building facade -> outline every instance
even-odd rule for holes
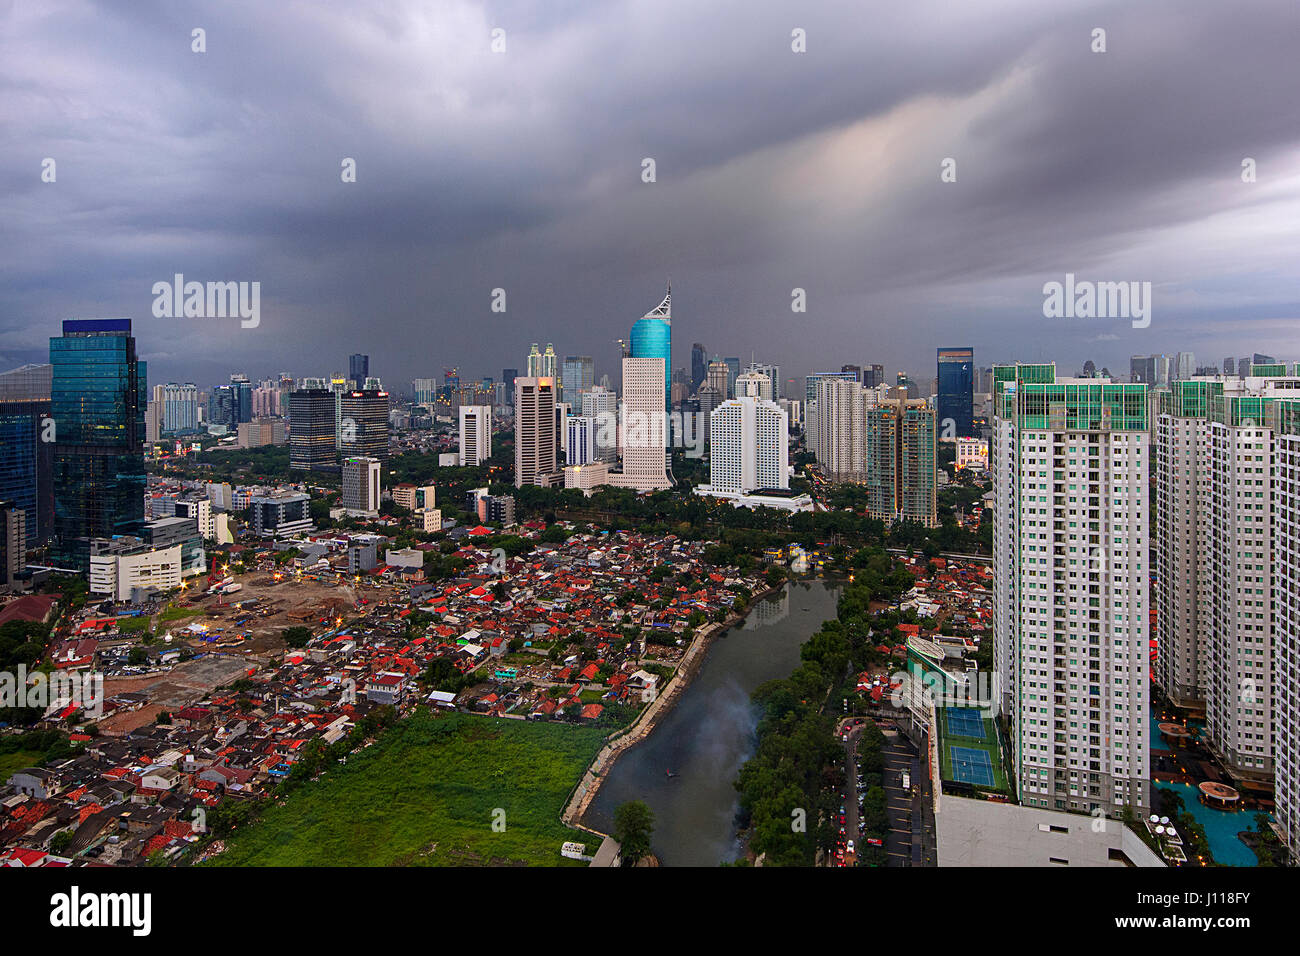
[[[1140,812],[1150,808],[1148,750],[1148,429],[1146,387],[1097,379],[1057,379],[1053,364],[995,367],[994,478],[994,665],[1022,804],[1065,811],[1119,814],[1126,806]]]
[[[60,567],[88,568],[89,540],[120,535],[138,535],[143,531],[146,481],[143,456],[147,398],[146,363],[138,360],[130,319],[65,320],[62,337],[51,338],[51,415],[56,425],[53,460],[54,530],[53,557]]]

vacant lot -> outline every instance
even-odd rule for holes
[[[380,741],[291,795],[285,803],[268,808],[260,821],[235,833],[213,866],[575,865],[559,855],[562,842],[570,840],[592,844],[592,837],[564,827],[558,820],[565,799],[603,742],[605,732],[592,728],[491,719],[458,714],[435,717],[423,711],[387,731]]]
[[[20,750],[15,752],[6,754],[0,754],[0,784],[4,783],[12,774],[20,770],[39,766],[44,758],[44,752]]]

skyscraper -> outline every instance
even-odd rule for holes
[[[927,527],[937,527],[937,497],[936,436],[934,412],[924,400],[893,400],[873,401],[868,390],[862,417],[865,434],[863,440],[863,480],[867,489],[867,509],[869,516],[888,523],[898,520],[915,522]]]
[[[198,431],[198,389],[195,383],[171,383],[163,384],[161,393],[162,411],[161,432],[167,434]]]
[[[389,395],[385,390],[349,390],[341,395],[341,410],[339,447],[342,455],[372,457],[385,462],[388,458],[388,433]]]
[[[947,439],[962,437],[974,437],[973,418],[974,365],[972,348],[939,348],[937,352],[937,402],[936,412],[940,437]]]
[[[556,383],[549,377],[522,376],[515,379],[515,487],[532,484],[546,487],[554,484],[558,473],[559,437],[556,432]]]
[[[773,402],[755,397],[743,396],[722,402],[709,414],[710,446],[710,474],[709,491],[744,494],[760,489],[788,489],[788,426],[785,412]]]
[[[770,383],[765,397],[773,401],[777,401],[782,398],[782,383],[780,365],[753,362],[745,369],[746,373],[756,373],[764,375],[768,378]]]
[[[381,461],[371,457],[360,456],[344,458],[342,465],[342,490],[341,503],[349,514],[362,515],[375,515],[379,512]]]
[[[722,360],[727,365],[727,394],[731,397],[735,397],[735,382],[740,373],[740,359],[737,357],[727,357]]]
[[[595,386],[582,396],[581,417],[592,419],[596,429],[594,440],[595,455],[598,460],[612,463],[617,461],[618,453],[617,421],[618,407],[617,394],[602,386]]]
[[[235,418],[231,425],[237,425],[252,420],[252,386],[245,375],[236,374],[231,376],[230,387]]]
[[[808,445],[822,469],[835,481],[861,482],[866,472],[865,415],[867,408],[874,403],[874,393],[868,392],[854,379],[842,377],[837,373],[815,379],[813,396],[809,404],[810,419]]]
[[[479,465],[491,456],[492,410],[490,406],[472,406],[462,405],[459,409],[459,445],[460,463],[462,467]]]
[[[143,455],[147,393],[146,363],[138,360],[130,319],[64,320],[62,336],[49,339],[52,369],[51,414],[57,427],[53,456],[54,540],[53,553],[57,565],[89,569],[89,539],[142,534],[144,526],[144,498],[146,483]]]
[[[805,404],[810,403],[816,399],[818,381],[826,379],[833,379],[854,382],[858,381],[857,376],[850,372],[819,372],[805,376]]]
[[[591,388],[594,383],[594,359],[590,356],[580,356],[570,355],[564,357],[562,376],[562,400],[572,408],[576,409],[581,407],[581,394]]]
[[[621,471],[609,475],[609,484],[645,492],[672,488],[673,482],[668,472],[665,409],[663,403],[664,360],[660,357],[629,357],[622,360],[622,387],[620,425],[622,464]]]
[[[360,390],[365,387],[365,381],[369,374],[369,355],[356,353],[349,356],[349,384],[352,389]]]
[[[1273,629],[1283,627],[1288,577],[1282,569],[1293,546],[1281,535],[1288,519],[1286,440],[1274,427],[1293,397],[1300,394],[1300,379],[1281,375],[1254,375],[1248,379],[1215,377],[1175,382],[1161,403],[1156,441],[1158,612],[1159,641],[1155,679],[1174,703],[1191,707],[1204,700],[1207,742],[1233,776],[1263,780],[1283,761],[1280,729],[1275,752],[1273,728],[1280,701],[1291,692],[1280,680],[1295,649]]]
[[[693,392],[697,391],[707,378],[708,360],[707,350],[703,344],[698,342],[693,344],[691,354],[691,388]]]
[[[290,450],[290,468],[302,470],[334,470],[337,466],[336,443],[336,398],[332,389],[299,389],[289,394],[290,428],[289,442]]]
[[[1113,816],[1129,806],[1140,812],[1150,807],[1148,752],[1148,567],[1147,398],[1144,384],[1116,384],[1104,379],[1057,379],[1054,365],[995,366],[995,418],[993,431],[994,521],[994,667],[1001,680],[1000,701],[1009,723],[1009,744],[1021,800],[1028,806],[1087,813],[1098,809]]]
[[[1275,599],[1273,614],[1276,624],[1274,661],[1273,700],[1275,758],[1274,767],[1276,810],[1275,816],[1282,829],[1293,862],[1300,858],[1300,591],[1295,584],[1300,581],[1300,467],[1300,400],[1278,400],[1273,411],[1276,468]]]
[[[0,375],[0,472],[0,500],[8,501],[14,510],[22,512],[26,538],[25,549],[32,550],[44,544],[52,532],[54,511],[52,478],[53,464],[53,421],[51,413],[52,365],[25,365]]]
[[[558,367],[558,361],[553,344],[548,343],[544,352],[539,351],[537,343],[533,343],[527,358],[527,371],[529,377],[538,378],[547,378],[553,380],[558,386],[562,384],[560,376],[562,370]]]
[[[663,382],[663,405],[666,411],[670,402],[671,342],[671,287],[669,286],[662,302],[634,323],[631,332],[631,358],[662,358],[664,371]]]

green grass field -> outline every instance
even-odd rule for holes
[[[178,607],[170,607],[157,616],[157,620],[161,623],[202,614],[203,608],[191,607],[186,608]]]
[[[16,771],[39,765],[45,755],[38,751],[20,750],[13,753],[0,754],[0,784],[3,784]]]
[[[591,844],[591,836],[564,827],[558,820],[566,798],[604,741],[606,731],[587,727],[484,718],[458,714],[436,717],[422,711],[387,731],[379,742],[291,794],[284,803],[267,809],[260,820],[227,838],[227,850],[210,862],[216,866],[576,865],[560,856],[560,845],[568,839]],[[504,810],[504,831],[493,830],[494,812]]]

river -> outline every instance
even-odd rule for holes
[[[732,628],[713,639],[692,682],[646,738],[618,758],[586,814],[585,823],[604,832],[612,832],[614,808],[627,801],[640,798],[655,812],[653,850],[663,866],[712,866],[737,859],[741,851],[735,821],[739,798],[733,784],[741,765],[753,754],[758,714],[749,697],[764,681],[789,675],[799,664],[799,648],[827,619],[835,617],[840,585],[816,579],[790,583],[784,590],[757,601],[741,628]]]

